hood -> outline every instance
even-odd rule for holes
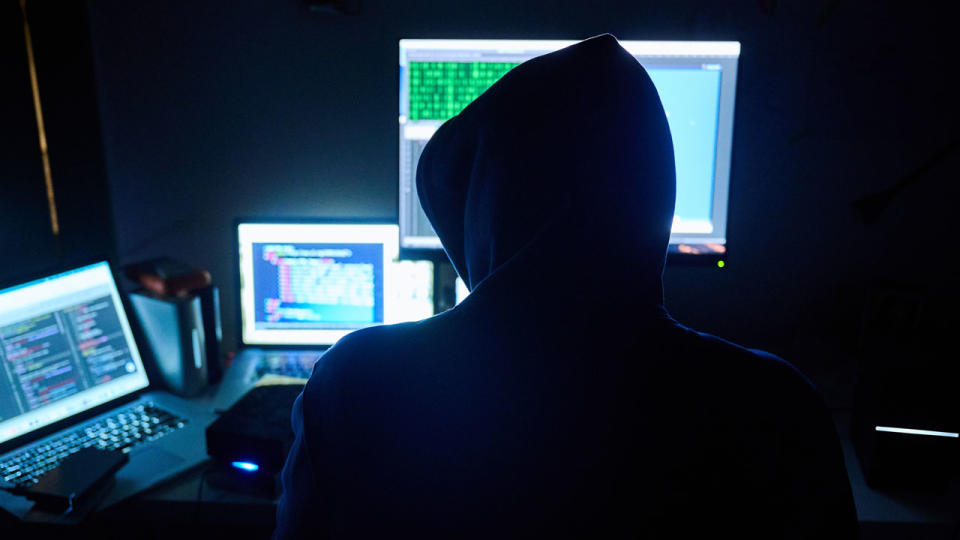
[[[602,35],[527,61],[511,70],[461,112],[443,124],[424,148],[417,169],[417,190],[422,205],[455,269],[472,291],[493,275],[522,267],[539,285],[579,294],[662,303],[662,273],[675,205],[675,177],[672,139],[658,93],[643,67],[611,35]]]

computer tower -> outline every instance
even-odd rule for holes
[[[208,335],[205,323],[202,295],[190,295],[186,297],[162,297],[143,290],[138,290],[130,293],[130,302],[143,332],[156,373],[170,392],[183,396],[197,395],[210,381],[211,363],[219,368],[219,358],[209,356],[207,343],[209,339],[217,339],[217,335]]]

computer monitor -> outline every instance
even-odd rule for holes
[[[111,271],[107,262],[99,262],[0,290],[0,444],[147,387],[148,379]]]
[[[466,285],[462,278],[458,277],[455,280],[455,284],[454,288],[455,292],[455,304],[459,304],[469,295],[470,291]]]
[[[433,315],[433,264],[428,261],[398,261],[398,225],[388,223],[354,223],[304,220],[260,221],[244,220],[237,223],[241,341],[243,345],[266,346],[329,346],[351,331],[369,326],[417,320]]]
[[[735,89],[740,42],[704,42],[620,41],[621,45],[645,67],[660,95],[671,131],[676,161],[677,199],[669,250],[672,254],[698,255],[717,260],[726,252],[726,233]],[[415,178],[418,160],[426,143],[441,124],[461,110],[513,67],[529,59],[577,43],[573,41],[515,40],[422,40],[404,39],[399,42],[400,87],[399,112],[400,153],[399,160],[399,205],[400,247],[405,250],[434,250],[442,247],[418,201]]]

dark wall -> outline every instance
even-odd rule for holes
[[[14,2],[1,3],[0,28],[0,68],[5,75],[0,104],[3,126],[0,130],[0,162],[4,167],[2,183],[7,193],[0,199],[0,215],[4,216],[0,230],[0,244],[8,254],[15,254],[15,260],[25,261],[24,274],[30,273],[46,253],[55,251],[45,193],[43,172],[31,91],[21,15],[18,5]],[[14,264],[0,271],[0,283],[20,277]],[[28,230],[35,234],[23,234]]]
[[[27,12],[33,48],[59,233],[55,235],[52,228],[29,69],[22,13],[17,2],[7,1],[0,6],[0,108],[0,248],[6,258],[0,266],[0,283],[15,282],[35,274],[113,257],[115,244],[112,211],[100,137],[98,104],[85,6],[76,2],[63,3],[44,0],[27,2]]]
[[[88,4],[107,165],[112,190],[120,256],[126,262],[166,253],[209,269],[224,289],[227,346],[235,345],[232,219],[237,216],[396,216],[397,148],[397,40],[402,37],[581,38],[608,31],[623,39],[741,40],[742,44],[736,111],[727,268],[670,267],[666,273],[667,307],[680,319],[697,328],[782,354],[824,381],[841,377],[854,342],[865,290],[875,280],[889,278],[937,288],[957,274],[946,262],[953,248],[956,152],[929,166],[870,225],[861,220],[850,204],[869,193],[890,187],[919,168],[957,136],[958,109],[950,82],[954,58],[947,14],[920,8],[827,0],[810,2],[742,2],[730,8],[715,2],[595,2],[490,0],[482,2],[364,1],[359,17],[336,17],[309,13],[295,0],[216,3],[179,1],[142,3],[97,0]]]

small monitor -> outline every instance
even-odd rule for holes
[[[104,261],[0,290],[0,443],[7,441],[147,387],[148,379],[109,265]]]
[[[727,236],[726,231],[735,90],[740,42],[652,41],[620,41],[621,45],[645,67],[660,95],[672,135],[676,161],[677,199],[669,250],[673,254],[722,256],[726,252]],[[442,247],[418,201],[415,179],[417,164],[425,144],[442,123],[459,112],[512,68],[529,59],[577,43],[572,41],[518,40],[404,40],[399,43],[400,88],[399,93],[399,205],[400,247],[405,250],[428,250]]]
[[[369,326],[417,320],[433,315],[433,264],[428,261],[398,261],[398,228],[397,224],[288,221],[238,222],[241,340],[244,345],[269,346],[330,346],[349,332]]]
[[[459,304],[471,293],[462,278],[458,277],[455,280],[455,304]]]

